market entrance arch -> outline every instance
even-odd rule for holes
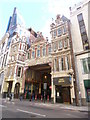
[[[34,97],[34,100],[37,95],[37,99],[41,99],[41,97],[44,98],[44,86],[45,84],[43,83],[46,83],[45,96],[46,101],[49,96],[49,101],[51,98],[51,88],[50,90],[51,82],[51,68],[49,64],[40,64],[42,65],[38,64],[40,65],[31,66],[26,70],[25,77],[25,83],[24,94],[24,98],[27,99],[29,98],[29,94],[31,91],[31,95],[35,96]]]

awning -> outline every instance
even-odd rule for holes
[[[84,80],[84,85],[86,88],[90,88],[90,79],[86,80]]]
[[[53,84],[56,85],[63,85],[61,86],[65,85],[63,86],[68,85],[70,86],[71,84],[71,78],[69,77],[55,77],[57,78],[53,78]]]

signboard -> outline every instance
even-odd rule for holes
[[[48,89],[47,88],[47,83],[44,83],[44,90]]]
[[[53,84],[56,85],[65,85],[63,86],[67,85],[70,85],[71,84],[70,79],[69,77],[55,77],[57,78],[53,78]]]

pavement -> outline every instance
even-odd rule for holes
[[[89,110],[90,106],[90,102],[87,106],[75,106],[70,104],[66,104],[56,103],[54,104],[50,102],[45,102],[44,104],[44,101],[31,101],[32,105],[34,103],[36,105],[48,107],[56,108],[60,108],[69,110],[73,110],[76,111],[74,110],[78,111],[76,110],[83,112],[88,112],[89,111],[90,113],[90,108]],[[20,102],[20,100],[18,99],[13,99],[12,102],[12,104],[15,104],[15,102]],[[31,103],[30,102],[29,100],[24,100],[24,98],[21,102]],[[2,100],[6,101],[9,99],[3,99]]]

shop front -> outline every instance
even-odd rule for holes
[[[86,101],[89,102],[90,102],[90,79],[86,80],[84,80],[85,91],[86,95]]]
[[[57,78],[53,78],[53,83],[55,86],[55,94],[56,102],[59,103],[64,103],[71,104],[71,97],[70,88],[71,82],[70,81],[70,77],[61,77],[63,78],[58,77]]]
[[[41,96],[43,100],[44,98],[44,92],[46,101],[49,95],[49,101],[51,97],[51,88],[50,90],[51,82],[51,73],[50,75],[51,70],[50,66],[47,64],[43,64],[45,65],[41,65],[33,66],[29,67],[29,69],[27,69],[25,76],[25,82],[24,93],[24,97],[25,99],[29,99],[29,93],[31,93],[31,95],[35,98],[33,99],[37,99],[41,100]],[[46,82],[46,88],[44,91],[44,86]]]

